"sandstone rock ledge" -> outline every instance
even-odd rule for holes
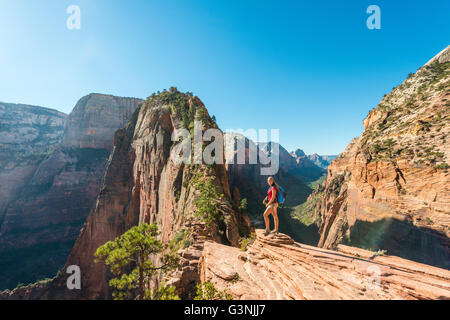
[[[450,299],[450,271],[418,263],[393,256],[375,256],[371,251],[340,245],[337,251],[333,251],[296,243],[288,236],[283,234],[264,236],[263,230],[257,229],[255,242],[244,252],[237,248],[211,242],[205,242],[203,255],[200,261],[202,282],[211,281],[218,290],[226,289],[232,294],[234,299],[297,299],[301,300],[328,299]]]

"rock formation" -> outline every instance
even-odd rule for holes
[[[198,262],[203,249],[203,242],[207,239],[238,247],[240,238],[249,234],[250,227],[248,218],[233,205],[224,164],[209,165],[201,164],[187,165],[174,161],[174,151],[179,142],[172,141],[172,135],[176,129],[193,129],[194,119],[202,120],[204,130],[217,127],[210,117],[200,99],[179,92],[174,87],[169,91],[149,97],[135,113],[126,127],[117,131],[114,140],[114,144],[100,192],[61,274],[45,286],[37,285],[33,287],[16,289],[12,294],[4,293],[2,298],[20,299],[107,299],[112,297],[107,282],[108,274],[103,263],[94,263],[94,253],[99,246],[119,236],[129,228],[142,222],[158,224],[162,240],[167,243],[175,238],[184,243],[180,252],[182,268],[165,280],[177,287],[177,291],[183,298],[191,298],[195,291],[195,284],[199,282]],[[81,267],[82,281],[82,289],[70,291],[66,287],[67,275],[63,273],[69,265],[77,265]],[[204,217],[198,215],[198,201],[200,199],[214,202],[217,209],[217,215],[209,225]],[[204,199],[205,194],[200,192],[206,185],[215,190],[208,190],[218,195],[212,199]]]
[[[283,234],[265,237],[256,229],[256,240],[243,252],[239,248],[242,238],[247,238],[252,229],[244,209],[239,206],[240,200],[247,190],[242,189],[243,183],[236,179],[241,175],[248,176],[263,185],[257,165],[249,167],[231,164],[185,164],[176,161],[180,146],[185,142],[171,137],[182,128],[195,133],[194,120],[202,120],[202,131],[217,127],[199,98],[172,89],[150,97],[137,109],[128,123],[116,132],[113,147],[99,193],[80,234],[65,265],[52,281],[0,293],[0,299],[111,299],[111,293],[108,284],[109,275],[103,263],[94,261],[94,254],[99,246],[119,236],[129,228],[142,222],[158,224],[162,241],[182,244],[179,251],[181,262],[179,270],[158,279],[176,287],[176,291],[183,299],[193,298],[196,283],[210,281],[220,290],[226,289],[237,299],[450,299],[450,275],[448,271],[377,252],[363,250],[336,243],[333,251],[297,243],[291,238]],[[348,173],[336,174],[336,163],[345,158],[345,154],[331,164],[327,181],[317,190],[325,197],[316,203],[315,211],[321,217],[323,203],[335,197],[328,209],[350,202],[347,191],[353,183]],[[68,290],[66,286],[67,275],[65,271],[71,264],[81,267],[81,290]],[[212,202],[217,210],[203,211],[201,201]],[[282,172],[279,181],[293,177],[290,173]],[[327,225],[325,221],[321,225],[322,236]],[[325,210],[323,221],[330,220]],[[344,225],[330,224],[334,228]],[[370,201],[380,201],[375,197]]]
[[[110,95],[98,94],[93,93],[83,97],[78,101],[72,112],[68,117],[62,144],[65,148],[94,149],[101,149],[110,150],[113,146],[113,137],[116,130],[125,126],[136,108],[143,100],[135,98],[130,98],[118,97]]]
[[[408,299],[450,299],[450,271],[410,261],[394,256],[377,255],[372,252],[343,245],[338,245],[338,251],[332,251],[294,242],[290,237],[283,234],[264,236],[263,230],[257,229],[255,243],[248,245],[246,251],[212,242],[206,242],[200,262],[202,282],[210,281],[220,291],[225,290],[232,295],[234,299],[252,299],[315,300],[350,299],[354,300],[367,299],[373,300]]]
[[[326,248],[335,248],[340,242],[371,249],[385,249],[391,254],[445,268],[450,268],[450,248],[449,244],[450,228],[450,175],[449,171],[450,149],[448,141],[450,113],[449,103],[450,93],[450,47],[448,47],[414,74],[410,74],[406,80],[389,94],[384,96],[379,105],[369,113],[364,122],[364,131],[362,135],[351,142],[346,149],[328,168],[327,180],[310,197],[311,214],[320,226],[320,237],[319,246]]]
[[[96,94],[91,94],[81,98],[65,123],[65,116],[57,111],[45,109],[31,109],[36,115],[28,117],[29,107],[25,109],[21,106],[11,106],[1,116],[2,121],[8,120],[15,130],[0,139],[8,139],[10,149],[20,156],[8,159],[10,165],[0,173],[9,175],[1,182],[6,181],[20,178],[22,182],[13,192],[14,198],[9,200],[0,213],[3,217],[0,221],[0,288],[13,288],[19,283],[27,283],[53,276],[64,264],[99,191],[107,160],[112,147],[114,132],[127,121],[141,100]],[[26,152],[34,152],[32,162],[21,158]]]
[[[41,107],[17,104],[4,103],[0,103],[0,179],[1,183],[0,194],[0,226],[3,220],[7,204],[15,198],[18,190],[24,186],[35,170],[40,161],[61,141],[63,134],[66,115],[55,110]]]
[[[20,280],[14,275],[17,265],[11,267],[11,260],[15,259],[16,250],[8,252],[8,244],[2,241],[4,230],[2,226],[9,223],[8,205],[16,201],[19,197],[21,190],[26,187],[39,167],[40,163],[52,152],[62,139],[66,115],[55,110],[41,107],[18,104],[0,103],[0,271],[0,289],[16,285]],[[20,235],[19,231],[14,235]]]
[[[238,299],[450,299],[450,279],[449,268],[450,185],[448,136],[449,132],[450,56],[448,47],[382,99],[381,103],[364,120],[364,134],[353,140],[342,154],[329,165],[327,178],[300,208],[319,226],[318,248],[298,243],[284,234],[263,237],[257,229],[256,240],[243,252],[236,248],[252,229],[240,201],[246,197],[255,204],[265,193],[265,177],[260,175],[260,165],[218,164],[213,165],[177,163],[174,159],[182,141],[172,141],[172,136],[178,129],[195,130],[194,120],[202,120],[202,131],[217,127],[199,98],[172,89],[148,98],[116,134],[104,177],[100,184],[100,165],[108,153],[96,152],[110,148],[106,139],[95,137],[114,131],[109,124],[96,127],[80,115],[71,115],[62,144],[42,161],[16,200],[9,203],[4,211],[0,239],[2,244],[24,243],[32,248],[38,237],[52,244],[76,235],[68,221],[79,226],[79,212],[92,209],[61,273],[50,282],[0,293],[0,299],[107,299],[112,297],[107,283],[109,276],[103,263],[94,263],[94,253],[99,246],[119,236],[129,228],[143,222],[158,223],[164,243],[180,242],[181,269],[159,280],[174,285],[182,298],[192,298],[195,286],[199,281],[211,281],[219,290],[227,289]],[[305,187],[309,177],[301,170],[311,165],[323,173],[308,157],[299,151],[292,156],[280,146],[280,171],[276,179],[289,189],[289,201],[306,196],[294,186]],[[67,290],[65,269],[70,265],[81,266],[82,290]],[[82,99],[77,109],[97,119],[102,118],[96,104]],[[214,202],[214,211],[202,211],[198,199]],[[49,201],[61,205],[58,214],[47,208]],[[18,231],[30,227],[36,228],[27,239]],[[257,146],[261,152],[270,152],[270,143]],[[86,122],[72,130],[70,126],[82,119]],[[297,227],[290,218],[282,226]],[[22,213],[35,207],[33,215]],[[69,195],[64,200],[56,197],[62,194]],[[94,102],[104,99],[93,95]]]

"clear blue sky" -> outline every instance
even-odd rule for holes
[[[450,43],[450,1],[364,1],[245,1],[200,1],[166,0],[162,1],[62,0],[33,1],[29,0],[0,0],[0,101],[25,103],[50,107],[69,113],[79,98],[92,92],[145,98],[153,92],[173,85],[184,91],[192,91],[204,101],[211,114],[215,115],[221,128],[280,128],[280,143],[289,150],[300,147],[308,153],[339,154],[351,140],[362,132],[362,121],[370,109],[377,105],[381,97]],[[366,7],[376,3],[381,9],[381,30],[369,30],[366,26]],[[81,8],[81,30],[66,29],[67,7],[73,3]]]

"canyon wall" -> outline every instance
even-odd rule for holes
[[[110,150],[113,146],[113,137],[116,130],[123,127],[128,122],[137,106],[144,101],[140,99],[120,97],[93,93],[81,98],[77,103],[70,115],[68,116],[62,143],[63,148],[94,149],[101,149]]]
[[[3,220],[6,208],[9,202],[16,198],[17,192],[24,186],[39,164],[47,155],[61,140],[63,135],[65,120],[67,116],[63,113],[50,109],[41,107],[18,104],[4,103],[0,103],[0,179],[1,183],[0,196],[0,225]]]
[[[59,116],[56,120],[46,120],[48,124],[56,123],[60,131],[52,132],[53,128],[45,128],[45,132],[50,139],[37,143],[20,134],[12,136],[10,140],[14,142],[12,149],[21,156],[10,160],[12,166],[16,166],[14,170],[7,171],[13,177],[21,177],[17,170],[26,171],[23,167],[27,165],[27,174],[20,187],[14,190],[14,198],[6,203],[2,212],[4,217],[0,222],[0,264],[2,271],[0,278],[0,289],[13,288],[19,283],[28,283],[54,276],[64,264],[100,189],[102,179],[113,142],[114,132],[125,123],[142,100],[95,94],[91,94],[80,99],[72,112],[66,119],[55,111],[46,111]],[[20,159],[30,144],[34,149],[42,145],[43,155],[35,159],[32,166],[28,166],[27,162]],[[13,115],[25,120],[23,110],[15,107],[1,117],[9,117]],[[12,122],[21,123],[13,119]]]
[[[260,165],[239,165],[232,163],[207,165],[202,162],[190,165],[176,161],[182,141],[172,136],[176,131],[184,129],[193,133],[195,120],[202,120],[202,131],[217,127],[200,99],[173,89],[150,97],[135,111],[129,122],[115,134],[113,147],[99,193],[70,255],[60,273],[51,281],[0,293],[0,299],[111,299],[111,292],[108,283],[110,276],[103,262],[95,262],[94,254],[99,246],[119,236],[131,227],[144,222],[157,224],[161,232],[160,239],[166,244],[175,241],[179,244],[180,268],[158,279],[176,287],[176,293],[185,299],[193,299],[196,283],[210,281],[220,290],[227,290],[237,299],[448,299],[450,295],[450,276],[448,271],[404,259],[411,251],[405,250],[412,242],[419,253],[411,259],[437,265],[448,260],[448,243],[442,234],[449,224],[446,220],[446,194],[439,191],[448,183],[446,166],[440,164],[449,151],[440,145],[433,155],[440,160],[432,166],[432,158],[421,162],[416,159],[416,170],[423,178],[421,184],[393,154],[410,154],[409,149],[404,151],[390,150],[392,142],[382,143],[382,148],[370,147],[374,141],[367,142],[367,149],[358,152],[356,139],[329,168],[327,180],[310,197],[311,211],[320,227],[320,246],[338,250],[333,251],[297,243],[290,237],[283,234],[264,237],[261,230],[256,230],[256,239],[250,241],[249,234],[253,231],[245,209],[240,206],[242,197],[254,190],[264,196],[265,177],[260,175]],[[407,228],[408,220],[396,211],[391,210],[393,204],[406,206],[417,205],[415,198],[428,194],[429,190],[437,190],[431,212],[433,226],[427,225],[427,230],[421,229],[421,218],[413,228]],[[66,285],[68,275],[64,272],[72,264],[81,268],[81,290],[69,290]],[[441,92],[432,98],[428,112],[433,111],[447,119],[441,103],[443,97]],[[285,185],[296,176],[282,170],[276,178]],[[377,244],[371,251],[351,247],[340,242],[364,247],[365,241]],[[216,210],[202,211],[200,200],[212,202]],[[376,161],[359,162],[375,150],[379,151]],[[243,238],[250,242],[243,252],[239,247]],[[378,177],[372,177],[369,168],[379,168]],[[389,125],[387,120],[382,126],[389,133]],[[406,185],[405,180],[415,182],[412,186]],[[369,227],[361,228],[362,222],[369,223]],[[384,133],[379,133],[381,141],[385,141]],[[447,132],[444,126],[439,125],[440,131]],[[414,120],[414,115],[420,111],[409,112]],[[401,196],[410,196],[406,202]],[[437,84],[443,79],[436,77]],[[432,183],[425,188],[423,183]],[[385,162],[386,168],[379,167]]]
[[[2,298],[19,299],[111,299],[111,294],[108,284],[108,276],[104,263],[94,263],[94,253],[99,246],[119,236],[129,228],[140,223],[157,223],[161,234],[161,240],[167,243],[176,237],[184,243],[179,253],[181,257],[181,268],[164,279],[177,288],[177,293],[184,298],[192,298],[199,279],[198,264],[206,239],[238,247],[240,238],[250,234],[250,223],[246,215],[233,204],[224,164],[206,165],[201,163],[190,165],[173,161],[175,149],[179,142],[173,142],[171,138],[175,129],[192,129],[194,119],[202,120],[204,130],[218,127],[210,118],[200,99],[178,92],[173,87],[170,91],[149,97],[134,114],[130,122],[115,134],[113,150],[108,162],[105,176],[99,194],[67,261],[63,271],[70,265],[77,265],[81,268],[82,290],[68,290],[66,286],[67,273],[61,272],[50,284],[17,289],[11,293],[4,293]],[[213,201],[217,209],[217,216],[209,224],[203,217],[198,215],[197,199],[204,197],[205,193],[200,192],[205,186],[209,186],[214,190],[208,189],[217,196],[203,200]]]
[[[336,248],[339,242],[374,250],[381,249],[386,250],[391,254],[444,268],[450,268],[450,174],[449,170],[450,150],[448,141],[450,130],[449,122],[450,118],[450,64],[449,57],[450,47],[448,47],[414,74],[410,74],[406,80],[383,98],[378,106],[370,112],[364,122],[364,132],[360,137],[353,139],[344,152],[329,165],[327,180],[309,197],[310,213],[320,227],[320,237],[319,246],[326,248]]]

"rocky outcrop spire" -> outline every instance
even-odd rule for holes
[[[238,210],[232,201],[224,164],[207,165],[203,164],[186,164],[173,161],[173,150],[178,142],[172,141],[172,133],[177,129],[193,129],[193,120],[202,120],[202,131],[216,126],[209,116],[205,107],[199,98],[179,92],[174,87],[170,91],[149,97],[134,114],[125,127],[116,132],[113,146],[100,192],[61,274],[47,286],[28,293],[23,290],[17,290],[8,297],[22,297],[45,299],[107,299],[111,297],[108,285],[108,274],[103,263],[94,263],[94,254],[99,246],[119,236],[131,227],[140,223],[156,223],[161,233],[161,240],[166,243],[174,239],[182,244],[180,251],[182,268],[165,279],[177,287],[177,291],[183,298],[191,298],[195,291],[195,284],[199,282],[198,260],[203,249],[203,241],[209,240],[234,246],[239,245],[240,237],[247,235],[249,231],[249,222],[244,213]],[[71,290],[66,289],[67,276],[64,272],[69,265],[77,265],[81,268],[82,290]],[[197,214],[199,197],[206,201],[214,201],[218,215],[210,224]],[[200,181],[209,182],[210,192],[218,194],[216,199],[204,199],[206,193],[202,194]]]

